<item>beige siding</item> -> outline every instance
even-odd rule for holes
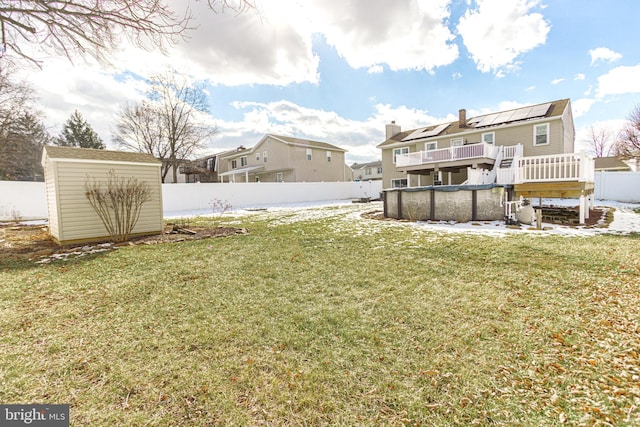
[[[44,169],[46,192],[49,223],[49,232],[55,239],[59,240],[59,235],[60,231],[59,224],[59,208],[58,206],[56,186],[57,182],[55,178],[56,163],[49,161],[43,165]]]
[[[570,153],[574,152],[575,148],[575,131],[573,119],[572,112],[571,104],[569,103],[563,113],[562,117],[563,135],[564,139],[563,144],[565,153]]]
[[[232,160],[236,160],[236,170],[260,166],[263,168],[249,171],[249,182],[254,182],[257,176],[261,182],[276,182],[278,173],[282,173],[284,182],[329,182],[348,181],[352,180],[351,173],[347,174],[345,170],[345,157],[344,152],[331,150],[331,162],[327,161],[327,149],[310,146],[312,153],[312,159],[307,161],[307,147],[301,144],[288,144],[269,136],[252,149],[227,156],[221,160],[225,166],[225,171],[231,171]],[[240,172],[233,177],[227,177],[237,182],[245,182],[246,176],[245,172]],[[247,165],[243,166],[240,159],[245,156],[247,157]],[[268,152],[267,161],[264,160],[264,152]],[[260,155],[259,161],[256,157],[256,153]]]
[[[291,167],[296,170],[296,182],[319,182],[324,181],[328,182],[345,181],[344,158],[344,153],[333,151],[331,161],[327,161],[327,150],[320,148],[310,148],[311,152],[311,161],[307,157],[307,147],[299,146],[289,146],[290,152]]]
[[[162,198],[158,167],[134,164],[129,165],[123,164],[116,165],[100,163],[89,163],[69,162],[57,161],[57,173],[58,203],[61,208],[58,214],[59,227],[58,240],[62,242],[79,240],[104,238],[108,237],[107,231],[85,195],[85,183],[88,177],[95,178],[99,181],[104,181],[109,171],[113,169],[118,176],[132,176],[143,182],[149,183],[152,189],[152,200],[143,205],[140,218],[134,229],[132,234],[161,232],[163,226],[162,219]]]

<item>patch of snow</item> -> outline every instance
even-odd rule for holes
[[[362,213],[382,210],[382,202],[358,203],[344,201],[319,202],[265,207],[259,210],[253,209],[245,209],[226,212],[222,218],[228,217],[231,222],[242,216],[253,216],[260,219],[268,220],[271,225],[290,224],[300,222],[325,219],[332,220],[334,232],[349,232],[358,235],[371,235],[389,227],[412,227],[418,232],[430,231],[450,235],[460,233],[479,234],[498,237],[520,233],[525,233],[535,236],[555,235],[566,236],[592,236],[602,234],[627,234],[633,232],[640,232],[640,215],[632,210],[640,208],[640,204],[625,203],[603,200],[596,200],[594,206],[615,208],[613,222],[607,227],[570,226],[547,223],[542,224],[543,230],[537,230],[535,226],[525,226],[508,229],[504,221],[473,221],[466,223],[457,223],[453,221],[420,221],[416,222],[400,221],[382,221],[363,218]],[[543,199],[543,206],[560,206],[573,207],[579,204],[577,199]],[[210,216],[203,212],[195,213],[184,212],[181,216],[191,216],[195,215]]]

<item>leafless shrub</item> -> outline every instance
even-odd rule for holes
[[[138,221],[140,216],[142,205],[152,199],[152,192],[148,183],[140,181],[134,177],[124,177],[116,175],[113,170],[108,172],[106,181],[102,182],[88,175],[85,182],[85,195],[100,218],[113,242],[122,242],[128,240],[131,233]]]
[[[232,209],[234,207],[227,200],[223,201],[216,198],[209,202],[212,209],[212,212],[214,219],[218,219],[226,212]]]

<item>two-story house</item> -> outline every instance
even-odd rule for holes
[[[350,168],[345,163],[345,150],[334,145],[323,142],[278,135],[267,134],[252,148],[239,147],[235,150],[219,154],[217,158],[217,176],[221,182],[337,182],[353,180],[353,174]]]
[[[358,163],[352,164],[351,169],[353,170],[354,180],[357,181],[382,180],[383,176],[382,171],[382,160],[371,162],[358,164]]]
[[[561,99],[554,101],[467,118],[465,109],[459,109],[458,120],[410,130],[404,131],[394,122],[386,126],[386,140],[377,146],[382,150],[383,188],[403,188],[453,186],[462,189],[466,186],[488,185],[499,186],[508,191],[508,198],[581,197],[581,215],[586,214],[586,198],[593,194],[593,160],[585,154],[573,154],[575,135],[570,99]]]

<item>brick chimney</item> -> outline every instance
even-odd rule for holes
[[[391,123],[386,125],[386,139],[389,139],[394,136],[401,132],[401,128],[400,125],[396,125],[395,121],[391,121]]]
[[[466,109],[460,109],[459,112],[459,127],[462,128],[466,127],[467,125],[466,113]]]

